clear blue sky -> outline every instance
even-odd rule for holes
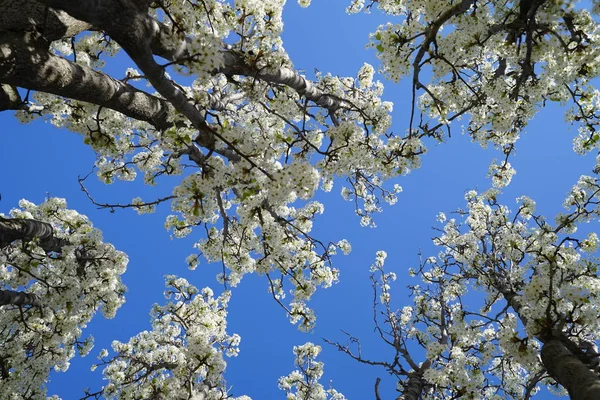
[[[399,279],[393,288],[397,307],[408,304],[405,287],[408,282],[407,268],[417,266],[419,249],[426,255],[438,253],[431,243],[436,214],[441,211],[449,212],[464,205],[464,192],[469,189],[488,189],[489,181],[485,178],[489,162],[499,155],[492,150],[485,151],[462,135],[458,125],[448,143],[431,146],[421,168],[396,181],[405,188],[397,204],[378,216],[376,229],[361,228],[350,203],[341,201],[339,184],[331,193],[318,195],[325,204],[325,214],[315,223],[315,235],[325,241],[349,240],[354,248],[350,256],[335,258],[336,266],[341,269],[341,283],[329,289],[318,291],[312,303],[318,315],[317,327],[312,334],[302,334],[288,322],[283,310],[273,302],[261,277],[247,277],[234,292],[230,307],[229,332],[242,335],[240,356],[229,360],[227,376],[233,395],[247,394],[255,399],[283,398],[284,392],[277,390],[277,379],[293,370],[292,347],[310,340],[324,347],[321,359],[325,364],[325,383],[332,379],[334,387],[352,399],[374,398],[373,387],[377,376],[382,378],[381,394],[387,399],[394,398],[395,382],[382,370],[357,364],[322,342],[322,338],[344,341],[340,328],[362,339],[364,355],[389,361],[387,350],[374,334],[371,309],[372,295],[368,271],[377,250],[388,251],[387,269],[397,272]],[[78,135],[38,122],[21,126],[8,111],[0,114],[3,139],[0,160],[0,210],[6,214],[22,197],[39,204],[48,195],[67,198],[69,207],[87,215],[104,233],[105,239],[129,255],[130,263],[124,280],[129,289],[126,303],[112,321],[98,315],[85,332],[94,336],[96,345],[87,358],[74,357],[69,372],[53,375],[48,391],[65,399],[79,398],[84,387],[98,389],[102,384],[100,369],[92,374],[89,369],[99,351],[115,339],[123,341],[142,330],[149,329],[149,309],[154,302],[162,302],[163,275],[169,273],[186,277],[197,286],[218,286],[214,278],[221,267],[204,263],[194,272],[188,271],[184,260],[201,234],[198,230],[184,240],[171,240],[163,225],[170,206],[159,207],[157,214],[140,216],[129,210],[113,213],[96,209],[79,189],[76,176],[88,174],[95,156]],[[354,76],[365,61],[377,65],[374,53],[365,49],[369,33],[386,20],[381,14],[347,16],[343,10],[349,1],[319,0],[306,10],[290,0],[285,10],[284,44],[297,68],[312,72],[314,68],[334,74]],[[559,211],[566,192],[581,174],[591,174],[593,159],[576,156],[570,147],[576,130],[563,123],[563,113],[555,108],[538,114],[519,142],[513,164],[518,172],[501,200],[512,206],[517,196],[528,195],[538,202],[538,211],[550,217]],[[138,182],[106,186],[90,178],[89,188],[99,201],[114,202],[168,195],[172,189],[169,183],[151,189]],[[384,98],[395,103],[393,131],[402,132],[407,128],[410,103],[408,83],[394,84],[387,82]]]

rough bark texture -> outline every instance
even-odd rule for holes
[[[0,307],[4,305],[15,305],[20,307],[27,306],[31,306],[40,307],[42,304],[40,298],[34,294],[8,290],[0,290]]]
[[[545,342],[542,348],[541,355],[543,363],[551,376],[567,389],[572,400],[596,400],[600,399],[600,377],[592,371],[577,357],[558,339],[550,339]]]
[[[17,31],[34,30],[43,34],[46,39],[50,41],[60,39],[64,37],[71,37],[91,27],[90,24],[77,20],[66,13],[62,11],[54,10],[39,2],[34,0],[0,0],[0,31]]]
[[[423,382],[422,373],[411,373],[405,385],[402,394],[395,400],[418,400],[421,396],[424,387]]]
[[[256,68],[246,63],[241,55],[235,53],[227,50],[224,54],[224,66],[218,71],[228,75],[240,75],[253,77],[260,80],[271,83],[280,84],[295,90],[299,95],[304,97],[318,105],[327,109],[331,112],[333,112],[346,104],[337,98],[327,94],[316,88],[312,82],[290,68],[282,67],[272,70],[267,71]]]
[[[15,110],[19,109],[23,107],[23,103],[21,98],[15,86],[4,84],[0,84],[0,111],[9,110]]]
[[[6,32],[0,34],[0,82],[29,89],[41,91],[95,104],[115,110],[135,119],[148,122],[160,129],[165,128],[169,126],[166,118],[169,107],[167,102],[102,73],[98,72],[57,56],[53,55],[46,50],[47,46],[45,39],[35,32]]]
[[[4,248],[16,240],[29,241],[33,240],[37,238],[41,247],[47,252],[62,252],[62,247],[69,244],[68,240],[54,237],[53,233],[53,229],[51,225],[46,223],[30,219],[7,219],[0,217],[0,249]]]
[[[203,116],[200,112],[187,98],[166,76],[164,68],[155,61],[151,44],[160,38],[160,26],[139,3],[130,0],[78,1],[43,0],[42,2],[52,7],[63,10],[78,19],[89,22],[109,35],[121,46],[144,74],[146,78],[159,93],[178,111],[185,116],[200,133],[198,140],[200,145],[210,148],[214,148],[214,137]]]

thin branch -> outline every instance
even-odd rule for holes
[[[113,212],[118,208],[123,209],[130,208],[139,209],[143,207],[151,207],[175,198],[177,197],[174,195],[167,196],[150,202],[138,203],[134,204],[132,203],[124,204],[116,203],[112,204],[108,203],[100,203],[95,200],[89,192],[83,183],[89,175],[85,177],[78,177],[78,183],[80,184],[80,188],[86,195],[90,201],[101,209],[106,208],[110,209],[111,212]]]

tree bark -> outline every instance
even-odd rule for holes
[[[418,400],[421,396],[423,389],[423,380],[422,373],[413,373],[409,374],[408,379],[400,396],[395,399],[398,400]]]
[[[39,307],[43,304],[40,299],[37,295],[29,293],[22,292],[9,290],[0,290],[0,307],[4,305],[15,305],[20,307],[25,306]]]
[[[54,237],[52,226],[50,224],[30,219],[8,219],[0,217],[0,249],[4,248],[16,240],[30,241],[37,238],[41,247],[47,252],[54,252],[61,253],[62,247],[69,244],[68,240]]]
[[[85,30],[91,28],[90,24],[75,19],[65,12],[53,9],[35,0],[0,0],[0,32],[13,31],[36,31],[43,35],[48,41],[52,41],[67,37],[72,37]]]
[[[147,122],[160,130],[170,127],[167,117],[171,108],[181,111],[199,131],[198,144],[208,148],[214,148],[215,135],[203,116],[165,76],[163,68],[152,58],[153,54],[175,62],[177,58],[190,56],[185,38],[175,47],[166,39],[175,34],[166,26],[152,18],[141,3],[128,0],[108,0],[101,2],[81,0],[76,1],[60,0],[27,0],[21,9],[15,0],[0,0],[0,83],[4,84],[0,93],[0,110],[23,108],[14,86],[22,87],[94,104],[120,112],[134,119]],[[165,99],[156,97],[102,73],[54,55],[48,51],[49,41],[74,35],[91,27],[104,31],[120,44],[147,77],[154,87]],[[292,69],[283,67],[268,71],[260,70],[245,62],[243,55],[224,49],[223,53],[225,64],[216,73],[249,76],[271,83],[288,86],[299,94],[332,112],[343,106],[349,106],[342,101],[315,88],[314,84]],[[206,105],[207,109],[222,106],[217,100]],[[20,21],[17,26],[14,21]]]
[[[167,120],[168,112],[170,105],[164,100],[148,94],[132,86],[104,74],[52,54],[47,50],[47,44],[44,39],[33,32],[8,32],[0,34],[0,82],[29,89],[36,90],[90,103],[109,108],[122,113],[137,120],[149,122],[158,129],[163,129],[170,126]]]
[[[229,75],[239,75],[251,77],[270,83],[286,86],[296,91],[299,95],[332,112],[344,106],[351,106],[338,98],[325,93],[314,86],[313,82],[307,79],[296,71],[287,67],[271,68],[268,70],[261,70],[245,62],[243,56],[230,51],[224,51],[224,66],[217,71]]]
[[[23,109],[24,105],[16,87],[10,85],[4,84],[0,84],[0,111],[8,110],[12,110]]]
[[[542,361],[551,376],[567,389],[572,400],[596,400],[600,399],[600,377],[595,373],[566,347],[560,340],[553,338],[546,341],[543,345],[541,352]]]
[[[12,32],[36,31],[42,34],[49,41],[57,40],[66,37],[72,37],[83,31],[91,28],[90,24],[75,19],[65,12],[53,9],[35,0],[0,0],[0,7],[2,11],[0,14],[0,32],[14,31]]]
[[[200,132],[197,141],[203,147],[213,149],[215,140],[213,132],[206,122],[204,117],[200,112],[174,84],[167,78],[164,68],[154,60],[152,48],[153,41],[160,36],[160,24],[149,16],[147,9],[141,9],[140,4],[130,0],[106,0],[101,2],[73,0],[41,0],[47,5],[63,10],[75,18],[88,22],[106,33],[117,42],[144,74],[146,78],[152,85],[172,106],[189,120],[194,128]]]

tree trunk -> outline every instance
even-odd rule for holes
[[[551,338],[544,343],[541,353],[542,362],[551,376],[559,383],[567,389],[572,400],[596,400],[600,399],[600,376],[590,370],[588,366],[569,350],[559,339]]]
[[[4,248],[16,240],[30,241],[37,238],[41,247],[47,252],[62,252],[62,247],[69,244],[67,240],[54,237],[53,233],[53,229],[50,224],[30,219],[8,219],[0,217],[0,249]]]
[[[423,379],[421,373],[411,373],[403,389],[402,394],[395,400],[417,400],[421,397],[423,389]]]

